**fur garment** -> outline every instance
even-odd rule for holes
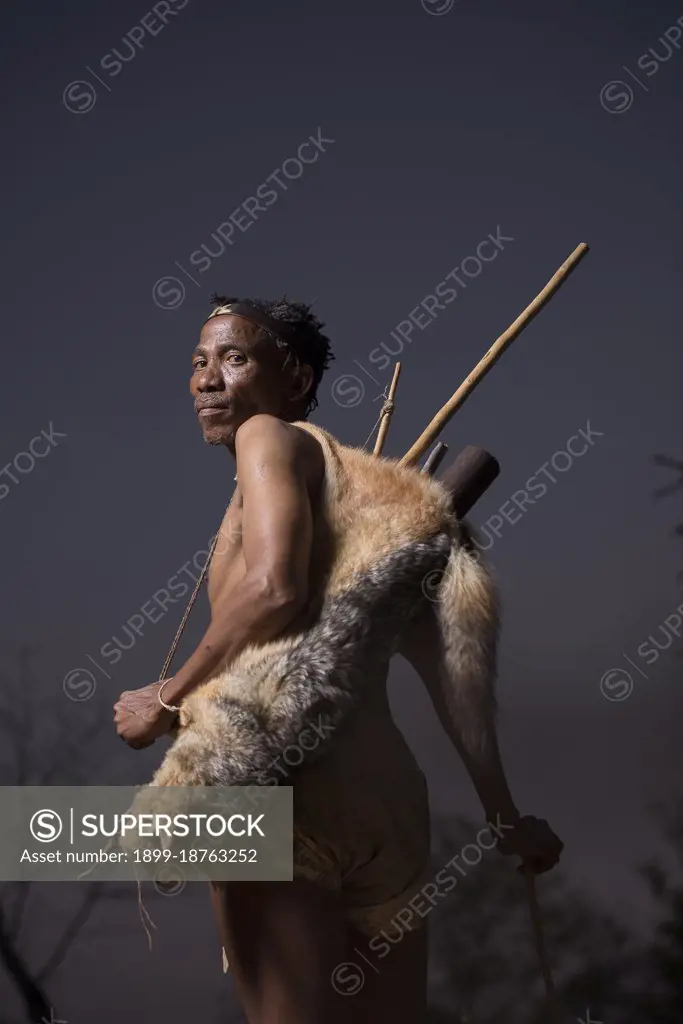
[[[452,512],[449,495],[439,482],[393,459],[375,457],[364,450],[339,443],[330,433],[305,421],[294,424],[318,439],[325,457],[326,479],[313,553],[322,583],[311,597],[312,623],[299,634],[248,647],[183,701],[178,733],[151,785],[269,785],[283,781],[272,767],[305,730],[313,729],[326,738],[304,754],[307,762],[322,756],[348,720],[373,675],[371,664],[388,662],[411,619],[433,603],[441,634],[441,676],[448,707],[476,732],[480,720],[494,709],[495,652],[498,623],[496,592],[490,576]],[[470,736],[470,744],[476,747],[477,735]]]

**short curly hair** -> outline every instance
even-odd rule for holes
[[[311,305],[289,301],[286,295],[274,300],[233,297],[213,294],[210,302],[217,307],[242,302],[248,302],[258,310],[295,329],[288,340],[276,338],[278,346],[288,351],[294,358],[296,365],[302,364],[308,365],[313,371],[313,382],[307,396],[308,402],[303,418],[308,418],[309,414],[318,406],[317,391],[324,372],[335,358],[331,348],[330,340],[322,331],[324,324],[311,311]]]

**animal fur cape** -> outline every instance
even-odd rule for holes
[[[431,605],[436,614],[441,635],[440,674],[448,707],[476,732],[481,710],[492,709],[497,627],[497,601],[492,579],[453,513],[449,495],[439,482],[393,459],[374,457],[364,450],[339,443],[328,431],[304,421],[294,424],[317,438],[324,454],[326,475],[316,553],[322,584],[312,598],[313,622],[299,634],[250,646],[184,700],[177,735],[151,785],[268,785],[283,781],[272,766],[306,728],[324,719],[328,738],[306,754],[307,762],[322,756],[357,705],[372,674],[368,665],[390,659],[411,619]]]

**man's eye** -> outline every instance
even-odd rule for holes
[[[198,369],[202,368],[206,365],[206,361],[201,359],[200,359],[193,361],[193,369]]]
[[[227,354],[226,358],[228,361],[233,362],[243,363],[245,361],[245,357],[241,353],[234,352]]]

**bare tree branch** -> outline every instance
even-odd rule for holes
[[[44,964],[36,973],[36,977],[39,982],[47,980],[61,964],[67,955],[75,939],[89,919],[96,904],[100,898],[105,883],[88,883],[86,895],[80,907],[65,927],[53,951]]]
[[[679,474],[677,480],[653,492],[655,497],[662,497],[669,496],[683,489],[683,461],[667,456],[660,454],[653,456],[653,462],[659,466],[670,469]]]
[[[42,1017],[52,1020],[51,1004],[46,994],[5,932],[2,911],[0,906],[0,959],[8,973],[13,980],[22,997],[31,1021],[40,1021]]]
[[[3,783],[18,785],[77,785],[88,776],[83,752],[94,749],[94,741],[104,726],[91,715],[85,724],[74,729],[72,703],[62,699],[61,690],[46,716],[44,707],[35,708],[35,683],[32,670],[33,649],[22,647],[18,654],[16,671],[4,675],[0,689],[0,720],[4,741],[0,746],[3,757]],[[106,889],[115,889],[118,897],[129,894],[122,885],[110,886],[103,882],[83,883],[85,891],[79,904],[61,927],[52,948],[39,968],[34,968],[21,948],[20,933],[25,932],[32,908],[31,894],[36,888],[35,882],[0,884],[0,960],[24,1005],[27,1019],[34,1022],[51,1019],[51,1002],[43,986],[60,969],[102,897],[111,895]],[[6,766],[12,774],[7,780]]]

